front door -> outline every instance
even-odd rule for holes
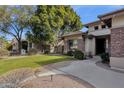
[[[96,38],[96,55],[100,54],[105,53],[106,45],[106,41],[105,43],[106,39],[104,38]]]

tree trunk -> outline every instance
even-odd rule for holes
[[[18,40],[18,52],[20,56],[21,54],[22,44],[21,40]]]

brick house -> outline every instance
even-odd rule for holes
[[[89,28],[88,29],[88,33],[87,36],[85,43],[85,50],[87,53],[90,52],[94,55],[96,55],[104,52],[108,52],[110,55],[110,64],[111,68],[122,69],[124,69],[124,40],[123,42],[124,38],[124,9],[122,9],[120,10],[114,11],[106,14],[100,15],[98,16],[99,20],[97,21],[86,24],[85,23],[85,27]]]
[[[66,53],[72,48],[77,48],[84,52],[87,55],[95,55],[93,56],[103,53],[108,52],[110,55],[110,64],[111,68],[115,68],[124,69],[124,9],[122,9],[120,10],[114,11],[106,14],[100,15],[98,16],[99,20],[85,24],[84,26],[89,29],[88,30],[87,33],[84,33],[79,31],[70,33],[63,36],[62,37],[60,41],[61,41],[59,47],[62,43],[62,46],[60,50],[64,51]]]
[[[111,32],[110,36],[111,44],[110,49],[111,47],[110,55],[111,53],[110,64],[112,68],[117,68],[124,69],[124,9],[120,9],[122,10],[119,10],[109,13],[98,16],[100,19],[101,20],[108,26],[110,26],[110,30]]]
[[[83,25],[88,28],[87,34],[85,40],[85,49],[86,55],[93,55],[93,56],[101,54],[106,52],[110,53],[110,27],[106,26],[102,21],[98,20],[99,21],[96,21]]]
[[[94,55],[92,56],[98,55],[102,53],[108,52],[110,55],[110,66],[113,68],[117,68],[124,69],[124,9],[119,10],[115,11],[106,14],[100,15],[98,16],[99,20],[92,22],[88,23],[84,25],[88,30],[86,33],[79,31],[68,33],[62,36],[58,39],[58,44],[55,48],[51,49],[57,53],[66,53],[70,50],[74,48],[78,48],[80,50],[86,54],[84,55]],[[28,46],[27,50],[29,48]],[[28,44],[29,46],[29,43]]]
[[[85,43],[84,45],[85,39],[85,35],[86,33],[79,31],[74,32],[68,33],[64,35],[60,38],[59,37],[59,42],[57,46],[57,50],[56,48],[57,53],[66,53],[71,50],[75,48],[76,48],[82,51],[83,52],[85,52],[85,45],[84,47]]]

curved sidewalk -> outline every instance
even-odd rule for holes
[[[94,86],[98,88],[124,88],[124,73],[115,72],[110,70],[105,69],[100,67],[95,64],[95,61],[91,60],[84,60],[82,61],[73,61],[71,64],[61,68],[56,68],[60,71],[63,71],[64,72],[75,76],[88,82]]]

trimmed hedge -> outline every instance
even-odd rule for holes
[[[72,51],[68,51],[67,54],[69,56],[73,56],[74,54],[74,52]]]
[[[102,63],[109,63],[110,62],[110,58],[109,53],[102,53],[100,56],[102,60]]]
[[[45,54],[49,54],[51,52],[49,50],[45,50],[44,53]]]
[[[74,58],[81,60],[85,59],[84,58],[84,53],[81,51],[77,49],[73,49],[73,50],[67,52],[67,55],[70,56],[74,56]]]
[[[85,59],[84,58],[84,53],[81,51],[77,49],[75,49],[74,54],[74,58],[81,60]]]

